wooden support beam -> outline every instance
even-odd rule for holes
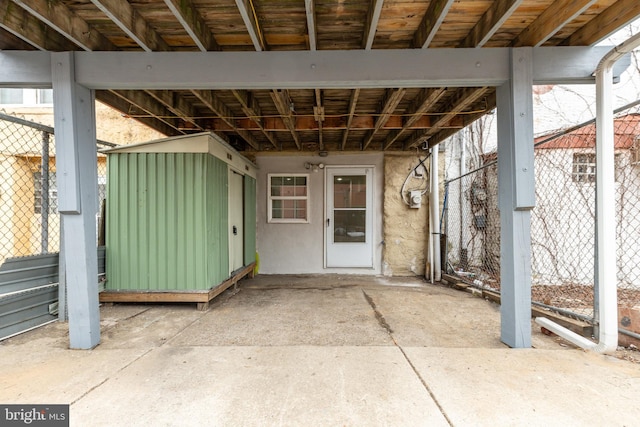
[[[155,100],[148,96],[145,92],[140,91],[123,90],[119,91],[110,91],[115,95],[121,98],[160,121],[171,127],[179,134],[185,134],[174,120],[170,118],[172,115],[168,109]]]
[[[257,15],[251,0],[235,0],[238,9],[240,13],[256,51],[263,51],[268,49],[263,33],[256,18]]]
[[[390,89],[387,91],[385,100],[378,116],[373,130],[369,132],[362,146],[362,150],[364,150],[369,146],[378,130],[383,127],[402,99],[406,91],[403,87],[398,89]]]
[[[603,40],[608,36],[623,27],[627,25],[640,16],[640,2],[636,0],[618,0],[613,4],[582,27],[569,37],[563,41],[562,45],[588,46],[596,44]]]
[[[251,92],[242,90],[232,90],[233,94],[240,103],[244,113],[249,117],[250,121],[256,124],[258,128],[267,138],[276,149],[281,149],[281,145],[277,141],[270,133],[265,131],[261,117],[262,115],[259,104],[251,94]]]
[[[433,107],[443,95],[446,91],[446,88],[436,88],[434,89],[423,89],[415,99],[411,108],[407,113],[409,116],[404,122],[402,128],[398,131],[390,133],[384,146],[384,150],[386,150],[407,130],[422,118],[423,118],[425,113]]]
[[[204,127],[194,118],[198,116],[197,115],[193,106],[185,101],[182,97],[178,96],[173,92],[165,90],[147,90],[146,93],[153,98],[165,106],[170,111],[178,117],[187,122],[192,124],[196,130],[204,131]]]
[[[133,8],[128,1],[114,0],[90,0],[97,7],[115,24],[144,50],[148,52],[157,51],[167,51],[171,49],[162,38]]]
[[[324,107],[322,103],[322,93],[321,89],[315,89],[315,93],[316,105],[314,108],[314,118],[318,125],[318,134],[319,150],[324,152],[323,131],[323,122],[325,119]]]
[[[200,51],[219,51],[220,47],[213,36],[205,21],[196,7],[191,0],[164,0],[164,2],[192,39]]]
[[[344,150],[346,146],[349,132],[351,128],[358,99],[360,93],[360,89],[356,89],[351,92],[351,98],[350,98],[348,115],[345,132],[344,130],[341,146],[341,150]]]
[[[89,51],[98,50],[103,51],[116,50],[115,46],[105,37],[84,20],[71,11],[65,4],[58,0],[12,0],[44,23],[53,28],[85,51]]]
[[[316,16],[315,9],[314,0],[305,0],[305,9],[307,25],[308,38],[309,46],[309,50],[313,51],[317,50],[317,33]]]
[[[371,0],[369,8],[367,15],[367,20],[364,27],[363,48],[366,50],[370,50],[372,47],[374,41],[377,28],[380,17],[383,4],[385,0]]]
[[[210,109],[224,120],[227,124],[233,128],[235,132],[249,144],[254,150],[259,150],[259,144],[250,132],[244,129],[241,129],[236,126],[235,121],[231,112],[227,106],[218,99],[212,91],[192,90],[193,94]]]
[[[524,0],[496,0],[483,15],[460,45],[460,47],[483,47],[503,24],[515,11],[521,4]]]
[[[272,90],[270,93],[275,106],[291,134],[298,149],[301,150],[301,145],[299,137],[295,128],[295,120],[293,117],[291,107],[291,100],[287,90]]]
[[[537,47],[543,44],[563,27],[580,15],[596,2],[596,0],[576,0],[569,2],[552,2],[550,6],[534,21],[524,30],[520,34],[512,43],[512,47],[531,46]]]
[[[433,0],[429,2],[429,6],[416,32],[415,32],[412,44],[414,48],[427,48],[435,36],[446,16],[454,0]]]
[[[115,94],[116,91],[97,90],[96,93],[96,99],[104,104],[109,106],[125,114],[131,110],[132,104],[122,97]],[[148,117],[131,117],[135,120],[167,136],[173,136],[181,134],[174,127],[170,126],[165,122],[158,119],[152,116]]]

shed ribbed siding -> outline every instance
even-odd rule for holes
[[[215,285],[228,277],[227,195],[227,165],[222,161],[204,153],[114,153],[109,155],[108,211],[107,236],[107,290],[203,290]]]
[[[246,175],[244,177],[244,266],[255,262],[256,254],[256,179]]]

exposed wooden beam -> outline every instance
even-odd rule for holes
[[[582,27],[569,37],[563,41],[563,45],[587,46],[596,44],[603,40],[610,35],[640,17],[640,1],[636,0],[618,0],[613,4]]]
[[[299,137],[295,128],[295,121],[292,115],[291,104],[291,100],[287,90],[272,90],[270,93],[275,106],[291,134],[299,151],[302,148]]]
[[[366,50],[370,50],[372,47],[374,41],[377,28],[380,17],[383,4],[385,0],[371,0],[367,16],[367,20],[364,27],[363,48]]]
[[[252,0],[235,0],[237,6],[248,32],[256,51],[260,51],[267,50],[266,42],[262,31],[257,20],[257,15]]]
[[[341,150],[344,150],[346,146],[350,129],[352,125],[353,120],[356,107],[360,92],[360,89],[356,89],[351,92],[351,96],[349,104],[349,109],[347,119],[346,128],[343,135],[341,146]]]
[[[182,26],[195,43],[199,50],[204,51],[216,51],[221,49],[217,43],[205,21],[191,0],[164,0],[165,3]]]
[[[317,50],[317,30],[315,9],[314,0],[305,0],[305,8],[307,24],[309,47],[310,50],[313,51]]]
[[[402,99],[406,91],[403,87],[398,89],[390,89],[387,91],[383,105],[378,116],[373,130],[369,132],[362,146],[362,150],[364,150],[369,146],[378,130],[383,127]]]
[[[192,90],[193,94],[210,109],[216,114],[221,117],[223,121],[234,129],[234,131],[250,145],[254,150],[259,150],[260,145],[251,134],[248,130],[237,128],[232,114],[228,107],[218,99],[212,91],[198,90]]]
[[[95,92],[96,94],[96,99],[106,105],[119,111],[124,114],[131,111],[132,104],[130,103],[124,98],[115,94],[114,91],[109,91],[99,90]],[[167,136],[173,136],[181,134],[183,133],[178,131],[172,126],[170,126],[165,122],[152,116],[150,117],[131,117],[135,120]]]
[[[0,46],[3,46],[4,49],[17,50],[31,50],[35,47],[25,41],[10,31],[7,30],[2,27],[2,23],[0,21]]]
[[[135,11],[128,1],[116,0],[90,0],[97,7],[115,24],[144,50],[148,52],[157,51],[169,51],[169,47],[153,28]]]
[[[75,14],[64,4],[58,0],[12,0],[17,4],[39,19],[41,21],[51,27],[70,40],[82,49],[88,51],[98,50],[103,51],[116,50],[115,46],[105,37],[83,19]]]
[[[425,113],[431,109],[438,101],[446,91],[446,88],[436,88],[434,89],[423,89],[416,98],[407,114],[410,116],[404,121],[403,127],[398,131],[390,133],[384,145],[384,150],[386,150],[406,131],[423,117]]]
[[[496,95],[495,88],[491,88],[489,93],[487,93],[486,110],[477,112],[463,116],[464,122],[461,124],[465,127],[477,120],[485,116],[490,111],[496,107]],[[458,132],[460,129],[447,128],[449,129],[443,129],[429,137],[428,142],[428,148],[433,147]]]
[[[5,2],[0,2],[0,27],[37,49],[47,51],[53,51],[76,50],[77,46],[71,41],[47,25],[43,25],[41,21],[21,7],[9,1]]]
[[[435,36],[454,1],[455,0],[432,0],[417,30],[414,35],[413,42],[413,48],[427,48]]]
[[[563,2],[555,1],[535,20],[524,30],[520,34],[512,43],[513,47],[528,46],[540,46],[559,31],[560,29],[580,15],[598,0],[575,0],[570,2]]]
[[[325,115],[324,108],[322,100],[322,93],[321,89],[315,89],[315,93],[316,105],[314,108],[314,118],[318,125],[318,132],[319,150],[324,152],[323,129],[323,123],[325,119]]]
[[[454,99],[444,108],[444,113],[433,120],[432,127],[427,130],[415,132],[405,145],[408,148],[412,148],[423,142],[430,136],[434,134],[444,127],[447,127],[452,119],[464,110],[473,104],[487,92],[487,87],[480,88],[467,88],[457,92]],[[483,113],[487,111],[486,109]]]
[[[185,132],[180,129],[180,127],[172,117],[171,113],[167,108],[148,96],[145,92],[128,90],[122,90],[120,91],[110,91],[115,95],[121,98],[141,110],[172,128],[179,134],[184,134]]]
[[[498,0],[493,2],[487,11],[483,15],[460,45],[460,47],[482,47],[488,42],[495,33],[514,12],[521,4],[524,0]]]
[[[252,97],[250,92],[241,90],[232,90],[233,94],[240,103],[244,113],[249,117],[250,121],[256,124],[258,128],[267,138],[276,149],[281,149],[281,144],[279,144],[275,137],[268,132],[266,132],[261,119],[262,115],[258,102]]]
[[[168,110],[185,121],[192,124],[197,130],[204,131],[205,129],[195,118],[197,115],[193,106],[185,101],[182,97],[178,96],[173,92],[165,90],[147,90],[146,93],[153,98],[165,106]]]

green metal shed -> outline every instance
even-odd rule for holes
[[[106,285],[100,301],[188,301],[205,303],[203,293],[213,298],[221,285],[228,286],[247,274],[253,274],[256,249],[256,166],[214,134],[203,133],[164,139],[105,150],[108,156],[108,170],[106,228]]]

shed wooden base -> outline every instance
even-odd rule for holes
[[[99,301],[104,303],[109,302],[190,302],[197,303],[197,309],[203,311],[208,309],[210,301],[227,289],[232,286],[245,277],[253,278],[254,274],[255,262],[237,271],[232,277],[208,290],[198,291],[118,291],[108,290],[104,291],[99,294]]]

